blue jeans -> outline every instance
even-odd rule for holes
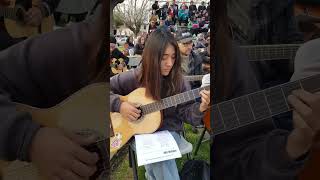
[[[147,180],[180,180],[178,169],[176,164],[175,159],[170,159],[172,160],[168,160],[151,164],[145,165]],[[177,143],[179,143],[181,139],[180,135],[178,133],[171,131],[170,132]]]

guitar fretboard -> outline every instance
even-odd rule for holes
[[[191,75],[193,76],[189,75],[191,76],[184,76],[185,80],[188,81],[201,81],[204,75]]]
[[[213,131],[213,135],[219,134],[259,121],[263,120],[282,113],[287,112],[292,110],[287,101],[287,97],[290,95],[293,90],[303,89],[309,92],[315,92],[320,90],[320,74],[300,80],[284,84],[270,88],[247,95],[243,96],[224,102],[212,106],[211,111],[211,119],[211,123]]]
[[[160,101],[144,105],[140,107],[142,111],[142,114],[147,114],[165,109],[171,107],[176,106],[176,105],[190,101],[200,97],[200,91],[204,90],[209,90],[210,88],[210,86],[206,86],[204,87],[203,87],[195,89],[182,93],[172,96],[165,98]]]
[[[18,20],[18,10],[20,9],[16,8],[12,8],[0,7],[0,17],[8,18],[14,20]]]
[[[253,45],[247,46],[241,46],[247,53],[250,62],[251,61],[260,61],[269,60],[288,59],[293,59],[295,56],[296,52],[300,46],[299,44],[279,44],[277,45],[263,45],[251,46]]]

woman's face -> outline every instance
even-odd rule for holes
[[[141,37],[141,44],[144,44],[145,42],[145,38],[143,37]]]
[[[164,76],[168,76],[171,71],[172,68],[175,62],[176,53],[175,50],[174,46],[170,44],[168,44],[163,55],[161,62],[161,75]]]

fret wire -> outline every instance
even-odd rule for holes
[[[150,113],[154,112],[155,107],[154,109],[155,106],[155,103],[151,103],[149,104],[150,106]]]
[[[179,100],[177,97],[177,95],[172,96],[174,97],[175,102],[174,106],[175,104],[175,106],[179,104],[178,100]]]
[[[153,102],[155,103],[152,103],[151,107],[152,105],[152,112],[154,112],[158,109],[157,106],[157,102]]]
[[[220,110],[219,104],[218,106],[217,104],[218,114],[219,117],[219,113],[224,126],[224,130],[226,127],[225,122],[224,122],[222,114]]]
[[[163,100],[160,101],[162,101],[163,109],[166,109],[167,107],[167,106]]]
[[[248,100],[249,106],[251,110],[253,115],[254,121],[256,120],[255,114],[250,101],[249,95],[246,95],[246,96]]]
[[[267,100],[266,95],[266,91],[263,91],[263,95],[265,100],[270,113],[272,116],[272,112],[270,108],[269,103]]]
[[[181,94],[177,95],[178,100],[179,98],[179,103],[177,104],[181,104],[183,102],[182,95],[184,94]]]
[[[174,106],[173,105],[173,102],[171,97],[168,97],[169,103],[170,103],[170,107]]]
[[[176,97],[178,95],[174,95],[173,97],[172,95],[174,102],[173,106],[176,106],[178,103]]]
[[[155,102],[154,105],[155,108],[154,111],[160,109],[159,103],[157,102]]]
[[[144,110],[145,108],[145,113],[148,114],[149,112],[148,108],[145,106]]]
[[[196,98],[193,92],[195,90],[190,91],[192,94],[194,99],[196,99]]]
[[[303,86],[300,80],[298,80],[300,85],[301,89],[304,90]]]
[[[240,120],[236,111],[236,109],[233,101],[231,102],[235,113],[237,119],[240,127],[240,124],[241,126]]]
[[[186,98],[187,93],[183,93],[182,95],[185,103],[186,102],[188,101],[187,96]]]
[[[187,94],[189,98],[189,100],[193,100],[192,99],[191,95],[190,90]]]
[[[164,110],[166,107],[164,100],[163,98],[161,101],[161,103],[163,107]]]
[[[146,107],[147,112],[150,113],[151,113],[151,108],[150,104],[147,104]]]
[[[184,102],[183,97],[183,93],[182,93],[178,95],[179,103],[180,104]]]
[[[170,107],[168,99],[169,98],[165,98],[164,103],[165,101],[166,107],[166,108]]]
[[[166,100],[167,108],[172,107],[170,105],[169,98],[165,98]]]
[[[148,114],[149,113],[148,106],[148,105],[143,106],[145,107],[145,113]]]
[[[162,106],[161,101],[159,101],[157,102],[159,107],[158,110],[162,110]]]

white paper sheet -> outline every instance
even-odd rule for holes
[[[138,166],[140,166],[157,162],[173,159],[182,157],[178,146],[172,135],[171,135],[169,131],[160,131],[158,132],[151,134],[149,134],[135,135],[136,150],[137,156]]]

